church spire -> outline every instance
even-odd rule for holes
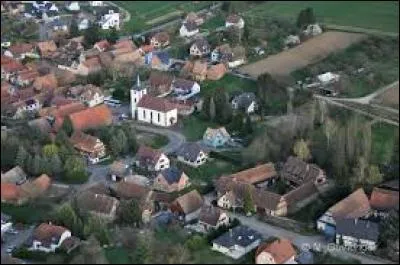
[[[136,87],[139,88],[141,87],[140,81],[140,77],[138,72],[137,76]]]

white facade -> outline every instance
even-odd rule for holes
[[[144,88],[139,90],[131,89],[130,93],[131,103],[131,111],[132,119],[135,119],[137,115],[137,105],[142,97],[147,94],[147,90]]]
[[[235,245],[229,248],[213,243],[212,250],[217,251],[234,259],[238,259],[240,258],[251,251],[259,246],[261,242],[260,241],[259,239],[246,247],[238,246],[240,245]]]
[[[203,52],[198,48],[196,44],[192,44],[192,46],[190,48],[190,55],[195,56],[201,56],[209,54],[210,50],[208,49],[204,52]]]
[[[137,107],[137,119],[140,121],[160,126],[165,127],[171,126],[177,122],[177,110],[176,108],[166,112],[162,112],[154,110],[141,107]]]
[[[199,224],[203,226],[205,231],[209,231],[211,229],[216,229],[220,227],[221,226],[226,225],[226,226],[228,225],[230,220],[229,219],[228,215],[224,212],[221,212],[221,213],[217,222],[215,226],[213,226],[207,223],[205,223],[199,220]]]
[[[73,11],[79,11],[80,9],[80,7],[79,2],[75,1],[74,1],[70,3],[67,7],[68,10]]]
[[[239,23],[231,23],[227,21],[226,20],[225,27],[228,28],[232,26],[235,26],[239,28],[240,29],[244,28],[244,21],[241,17],[239,21],[237,22]]]
[[[59,247],[60,247],[64,240],[71,237],[71,232],[68,230],[66,230],[61,236],[58,242],[55,244],[52,243],[49,247],[42,246],[41,242],[36,240],[34,240],[32,246],[29,248],[30,250],[48,252],[55,252],[55,250]]]
[[[245,60],[243,59],[239,59],[231,62],[228,62],[228,67],[230,68],[234,68],[245,63]]]
[[[78,25],[78,29],[80,30],[84,30],[88,28],[89,26],[89,20],[87,19],[83,19]]]
[[[170,166],[170,161],[168,157],[164,154],[161,154],[161,155],[154,167],[154,170],[157,171],[158,171],[169,168]]]
[[[191,37],[199,33],[199,29],[198,28],[193,31],[188,31],[184,24],[183,24],[180,29],[179,32],[180,32],[180,36],[183,37]]]
[[[109,13],[102,16],[101,20],[99,22],[100,27],[105,30],[107,30],[114,27],[115,28],[118,30],[119,30],[120,15],[119,13],[115,13],[113,10],[109,10]]]
[[[207,154],[206,154],[202,151],[200,151],[198,156],[195,162],[192,162],[188,160],[185,160],[185,158],[181,156],[179,156],[176,158],[180,161],[193,167],[197,167],[204,164],[207,160]]]
[[[330,212],[325,212],[317,221],[317,230],[322,231],[324,231],[326,229],[326,225],[330,225],[335,227],[336,225],[336,223],[332,216]]]
[[[15,114],[15,117],[19,118],[26,112],[33,112],[38,111],[41,107],[41,106],[39,101],[35,99],[33,103],[28,105],[26,104],[18,108]]]
[[[341,237],[344,246],[352,248],[358,248],[361,250],[366,249],[364,250],[375,251],[377,247],[376,242],[370,240],[364,239],[360,239],[349,236],[344,236],[337,234],[336,235],[336,244],[341,244],[340,239]]]
[[[90,2],[90,6],[103,6],[103,1],[88,1]]]
[[[88,99],[84,97],[84,95],[81,96],[80,99],[81,102],[88,105],[88,107],[93,107],[97,105],[102,104],[104,101],[104,95],[96,92],[93,96],[92,98]]]

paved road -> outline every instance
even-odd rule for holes
[[[18,231],[18,234],[13,234],[5,233],[2,237],[2,238],[5,242],[1,244],[1,255],[8,255],[6,252],[7,248],[14,246],[17,248],[21,245],[29,238],[33,231],[34,227],[35,226],[31,226]]]

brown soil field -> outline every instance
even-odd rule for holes
[[[373,103],[382,105],[388,107],[399,109],[399,84],[397,84],[390,88],[380,95],[373,99]]]
[[[319,61],[327,57],[331,53],[346,48],[352,44],[358,42],[367,37],[365,34],[330,31],[313,38],[295,47],[274,55],[272,55],[260,61],[241,67],[240,71],[255,77],[267,72],[276,77],[279,76],[287,76],[292,72]]]

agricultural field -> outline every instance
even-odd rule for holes
[[[397,1],[372,2],[362,1],[268,1],[262,4],[256,5],[243,13],[245,18],[255,20],[269,16],[274,17],[284,17],[296,21],[298,15],[301,9],[309,7],[313,8],[317,19],[321,23],[327,26],[332,25],[336,25],[379,30],[386,32],[398,33],[399,29],[399,7]]]
[[[338,50],[344,49],[351,45],[360,41],[367,36],[363,34],[338,32],[326,32],[305,42],[291,49],[282,52],[278,54],[267,57],[267,58],[252,64],[247,65],[240,68],[241,72],[249,74],[252,76],[257,77],[262,74],[267,72],[274,76],[287,76],[292,72],[319,61],[325,58],[330,54]]]
[[[375,98],[373,99],[372,103],[392,108],[399,109],[399,85],[397,82],[397,84],[393,86],[387,90],[383,93],[379,95]]]
[[[209,6],[211,2],[201,1],[197,3],[193,3],[192,1],[185,2],[177,1],[115,1],[115,3],[119,5],[128,11],[131,15],[131,20],[124,25],[123,29],[126,33],[139,32],[150,28],[164,22],[181,17],[183,15],[187,12],[200,10]]]

